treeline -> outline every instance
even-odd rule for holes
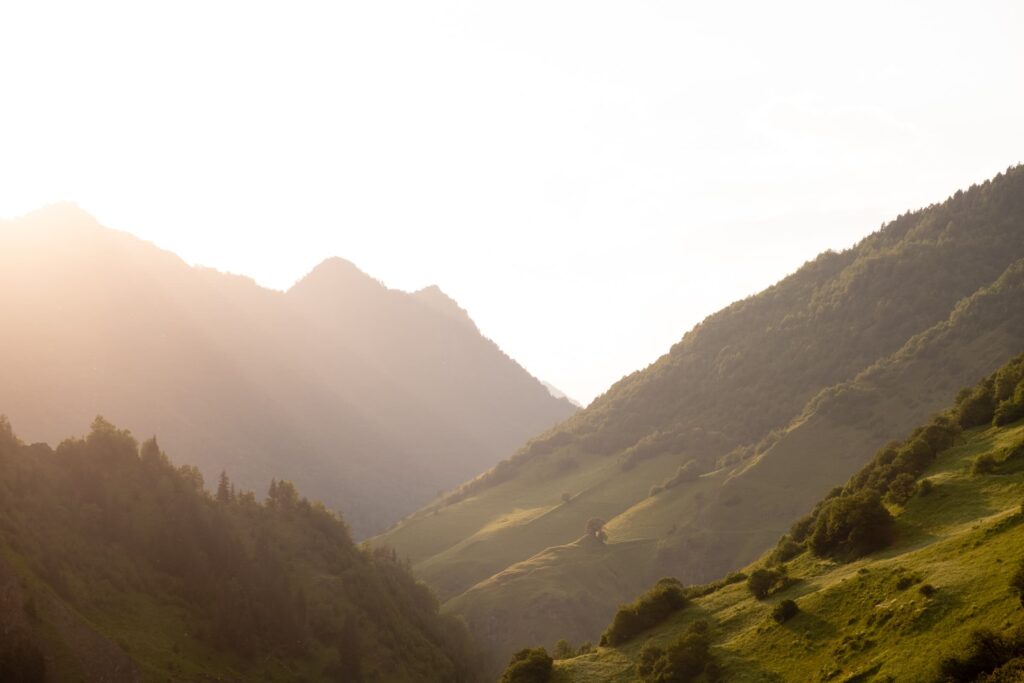
[[[205,489],[202,475],[192,466],[175,467],[152,438],[140,446],[131,435],[98,417],[86,437],[66,440],[54,450],[43,444],[27,446],[19,442],[6,419],[0,419],[0,527],[5,544],[25,561],[27,567],[65,601],[83,610],[109,610],[119,596],[142,594],[158,604],[168,595],[186,607],[193,636],[208,646],[253,661],[273,656],[284,661],[320,662],[320,677],[357,682],[365,677],[404,680],[470,681],[476,676],[474,651],[463,624],[438,614],[438,602],[426,587],[417,583],[392,551],[360,549],[354,544],[344,521],[320,504],[303,499],[291,482],[274,482],[264,503],[251,492],[237,491],[224,474],[212,495]],[[36,647],[46,648],[45,639],[36,638]]]

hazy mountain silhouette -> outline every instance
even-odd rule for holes
[[[0,225],[0,314],[6,332],[0,336],[0,412],[9,416],[25,439],[55,442],[86,427],[98,413],[142,436],[157,434],[165,448],[193,459],[209,480],[224,468],[242,486],[264,492],[272,477],[292,479],[307,494],[343,511],[358,536],[381,528],[455,484],[489,467],[527,438],[573,413],[571,403],[553,398],[544,386],[481,334],[464,311],[435,286],[413,294],[390,290],[343,259],[327,259],[286,293],[262,288],[247,278],[189,266],[178,257],[130,235],[105,228],[76,207],[62,203]]]

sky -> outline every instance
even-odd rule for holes
[[[482,331],[531,372],[586,404],[624,375],[650,364],[703,317],[780,279],[823,250],[847,248],[903,211],[929,205],[1024,160],[1024,6],[1014,2],[725,3],[564,1],[184,2],[5,2],[0,5],[0,217],[12,217],[56,201],[73,201],[110,227],[127,231],[177,253],[187,261],[249,276],[265,286],[284,290],[326,257],[340,255],[391,287],[410,291],[435,283],[468,310]]]

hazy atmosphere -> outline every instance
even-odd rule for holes
[[[1024,662],[1024,4],[1017,2],[718,3],[622,2],[0,2],[0,683],[1023,683]]]
[[[1022,11],[1020,3],[756,3],[734,4],[566,2],[202,3],[14,2],[0,6],[0,217],[12,217],[55,201],[72,200],[108,226],[131,232],[196,263],[247,275],[267,286],[285,290],[326,256],[341,255],[393,288],[411,290],[435,283],[467,309],[483,332],[534,374],[585,403],[621,376],[652,362],[696,322],[720,307],[768,285],[826,248],[846,248],[900,212],[927,205],[1021,160],[1024,140]]]

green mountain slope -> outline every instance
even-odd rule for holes
[[[653,365],[620,381],[584,411],[523,447],[511,459],[412,516],[376,540],[411,558],[416,573],[437,589],[449,610],[464,615],[497,657],[520,643],[552,644],[555,637],[592,640],[632,588],[669,573],[690,582],[712,579],[753,560],[808,506],[863,465],[865,456],[951,401],[958,388],[992,371],[1024,345],[1024,307],[1020,306],[1024,252],[1024,168],[1015,168],[944,202],[900,217],[846,252],[824,254],[778,284],[707,318]],[[600,565],[573,550],[589,519],[606,520],[608,562]],[[620,565],[614,558],[619,541],[653,548]]]
[[[1018,681],[1024,668],[1024,601],[1024,388],[1024,355],[962,397],[956,409],[916,432],[900,446],[884,449],[836,495],[821,501],[808,521],[798,523],[776,551],[746,569],[747,580],[703,589],[684,589],[690,602],[653,627],[630,635],[620,644],[556,663],[554,681],[653,681],[690,680],[644,670],[642,660],[655,661],[654,647],[670,651],[694,622],[709,624],[710,652],[723,681]],[[892,525],[860,515],[847,527],[838,526],[837,502],[875,491],[883,493]],[[754,575],[767,569],[783,577],[767,582],[768,596],[757,600],[750,589]],[[976,657],[974,672],[967,666],[973,643],[987,644],[988,668]],[[786,600],[796,603],[788,617],[777,611]],[[994,678],[982,679],[1002,664],[1004,671]],[[959,434],[959,423],[981,425]],[[855,538],[871,543],[857,550]],[[805,547],[792,542],[803,534]],[[997,637],[979,638],[987,630]]]
[[[6,420],[0,420],[0,681],[289,681],[304,680],[444,682],[476,680],[473,650],[463,624],[438,615],[438,601],[391,554],[357,549],[344,523],[320,504],[301,499],[290,482],[274,483],[267,503],[258,503],[252,493],[239,492],[224,477],[214,497],[203,490],[201,476],[193,466],[174,467],[152,439],[139,447],[131,435],[98,418],[87,438],[65,440],[55,451],[44,444],[26,445],[15,439]]]
[[[327,259],[287,292],[268,291],[248,279],[189,266],[176,256],[126,234],[108,230],[74,207],[58,205],[0,225],[0,315],[9,334],[0,335],[0,412],[9,415],[25,438],[52,443],[85,428],[97,413],[144,434],[159,434],[171,452],[187,454],[209,479],[227,468],[246,487],[264,491],[272,477],[286,477],[346,516],[358,537],[375,532],[494,463],[528,438],[575,412],[574,405],[552,397],[544,386],[481,334],[464,310],[434,286],[412,294],[389,289],[342,259]]]

